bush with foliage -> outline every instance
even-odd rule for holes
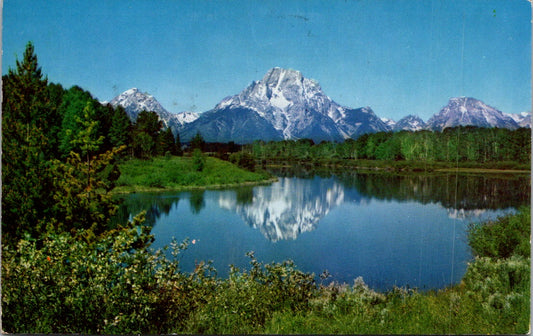
[[[172,243],[172,258],[168,260],[163,251],[154,252],[149,249],[153,237],[149,234],[150,228],[142,224],[144,217],[143,213],[127,225],[110,231],[96,242],[91,243],[78,239],[67,233],[51,234],[42,240],[23,239],[14,247],[3,246],[2,283],[3,328],[8,332],[27,333],[164,333],[180,331],[205,332],[245,332],[261,330],[273,311],[282,310],[300,311],[304,309],[315,288],[313,276],[297,270],[292,262],[262,266],[251,254],[252,270],[242,272],[233,267],[229,280],[219,280],[210,264],[199,263],[192,273],[181,272],[179,265],[179,255],[187,246],[187,241],[181,244]]]
[[[202,266],[190,274],[180,273],[178,255],[188,244],[172,244],[172,260],[167,259],[162,252],[154,253],[148,250],[153,237],[149,234],[150,227],[142,225],[144,215],[136,217],[129,225],[110,231],[93,244],[80,240],[67,233],[52,234],[40,241],[21,239],[15,248],[3,246],[2,276],[3,292],[2,298],[4,330],[11,332],[40,333],[70,333],[74,332],[111,334],[116,333],[160,333],[180,327],[180,321],[184,321],[200,302],[202,297],[217,280],[212,277],[205,277],[203,273],[207,268]]]
[[[232,153],[229,157],[229,161],[244,169],[251,171],[255,171],[255,159],[253,155],[247,152],[245,152],[241,151],[241,152]]]
[[[216,291],[208,302],[195,313],[190,322],[188,330],[195,333],[223,333],[228,334],[261,332],[274,311],[290,311],[294,313],[307,310],[309,300],[316,289],[314,282],[313,275],[297,270],[293,262],[289,261],[264,265],[257,260],[252,252],[247,254],[250,258],[251,268],[248,273],[232,266],[230,272],[229,279],[222,281]]]
[[[195,171],[201,172],[204,170],[206,163],[206,159],[205,157],[199,148],[195,148],[192,154],[193,163],[193,167]]]
[[[488,257],[507,258],[513,255],[517,255],[526,258],[530,257],[531,214],[526,208],[522,208],[516,215],[501,217],[494,221],[490,221],[485,223],[479,223],[471,225],[469,229],[469,243],[475,255],[481,257]]]

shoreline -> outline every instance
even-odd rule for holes
[[[278,181],[278,177],[273,177],[268,179],[260,181],[248,181],[236,183],[222,184],[217,184],[201,186],[186,185],[180,186],[174,186],[161,188],[157,187],[137,186],[123,186],[115,187],[110,193],[113,195],[120,195],[141,192],[150,192],[159,193],[177,191],[204,190],[213,190],[231,188],[243,187],[252,186],[267,185]]]
[[[301,162],[295,162],[283,161],[285,162],[268,163],[262,167],[273,168],[280,168],[307,167],[318,169],[328,168],[331,169],[348,169],[372,171],[380,171],[392,173],[432,173],[436,172],[449,173],[469,173],[492,174],[531,174],[531,169],[500,168],[472,167],[448,167],[441,165],[430,164],[426,167],[403,165],[396,166],[394,165],[388,165],[385,163],[381,165],[366,165],[350,164],[350,162],[337,162],[323,163]]]
[[[475,168],[440,168],[433,171],[440,172],[448,172],[471,173],[484,173],[491,174],[489,173],[498,174],[531,174],[531,170],[508,169]]]

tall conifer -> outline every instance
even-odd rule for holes
[[[53,128],[49,120],[56,120],[51,114],[50,102],[47,87],[47,79],[43,76],[35,54],[33,45],[30,41],[26,47],[22,61],[16,60],[16,70],[9,69],[8,75],[3,77],[2,130],[3,134],[2,139],[2,227],[3,235],[19,237],[25,232],[31,232],[38,231],[40,223],[50,209],[50,198],[46,194],[51,184],[51,180],[48,169],[48,160],[54,151],[49,144]]]

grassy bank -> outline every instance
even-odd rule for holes
[[[195,167],[193,157],[172,157],[157,157],[147,160],[134,159],[122,163],[119,167],[121,175],[117,182],[117,186],[112,192],[117,193],[122,193],[146,191],[158,191],[179,190],[199,188],[215,188],[266,183],[273,181],[274,177],[264,171],[253,172],[242,169],[228,162],[210,157],[205,157],[205,165],[202,171],[198,171]]]

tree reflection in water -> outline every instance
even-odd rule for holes
[[[217,195],[219,207],[235,211],[250,226],[259,230],[270,241],[296,239],[300,233],[314,230],[321,219],[337,206],[345,202],[364,204],[374,199],[404,202],[411,201],[423,204],[436,203],[447,209],[451,218],[462,218],[478,215],[486,210],[496,210],[514,208],[530,203],[530,179],[528,175],[486,175],[441,173],[419,174],[393,174],[364,171],[354,172],[343,171],[313,170],[300,167],[294,169],[279,169],[273,172],[280,177],[280,181],[268,186],[246,187],[233,189],[233,193],[224,192]],[[146,225],[154,225],[162,214],[168,214],[173,206],[177,206],[180,199],[188,198],[191,212],[198,215],[206,206],[206,190],[196,190],[190,192],[155,194],[147,194],[137,193],[126,196],[120,207],[117,216],[119,222],[130,218],[141,211],[146,210]]]

